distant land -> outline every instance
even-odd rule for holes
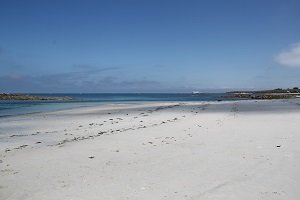
[[[225,98],[229,98],[248,99],[283,99],[296,98],[300,98],[300,89],[297,87],[295,87],[291,89],[289,88],[285,89],[279,88],[271,90],[250,91],[235,91],[229,92],[223,97]]]
[[[65,96],[66,97],[56,97],[40,96],[36,96],[24,94],[14,94],[4,93],[0,93],[0,100],[63,100],[61,101],[69,100],[73,100],[73,98]]]
[[[290,88],[284,89],[280,88],[269,90],[246,91],[234,91],[228,92],[221,98],[226,99],[285,99],[296,98],[300,98],[300,89],[297,87],[295,87],[291,89]],[[60,97],[40,96],[31,95],[27,94],[11,93],[0,93],[0,100],[58,100],[65,101],[69,100],[73,100],[75,99],[67,96]]]

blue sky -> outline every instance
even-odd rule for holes
[[[0,0],[0,92],[189,92],[193,90],[208,91],[225,91],[233,89],[258,89],[300,86],[300,0],[226,0],[200,0],[196,1],[184,0],[147,0],[74,1],[55,0],[31,1]]]

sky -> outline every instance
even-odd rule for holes
[[[248,90],[295,87],[300,87],[300,0],[294,0],[181,0],[73,0],[40,0],[32,1],[0,0],[0,92],[58,93],[145,92],[190,92],[194,90],[209,92],[227,91],[244,88]]]

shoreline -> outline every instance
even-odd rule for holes
[[[296,199],[300,194],[297,189],[300,184],[300,175],[297,169],[300,165],[296,155],[300,151],[299,144],[300,138],[297,127],[300,117],[300,101],[292,100],[241,100],[243,101],[199,102],[153,102],[130,105],[126,104],[116,104],[57,111],[5,118],[0,118],[0,199],[87,199],[114,199],[224,199]],[[236,191],[233,197],[232,190]]]
[[[300,103],[300,99],[295,98],[291,99],[230,99],[226,98],[223,100],[214,100],[204,101],[206,100],[198,101],[145,101],[127,101],[105,102],[95,102],[97,101],[91,102],[70,102],[73,104],[82,104],[71,107],[73,106],[62,108],[55,108],[48,110],[47,106],[55,104],[58,105],[71,103],[69,102],[44,102],[40,105],[37,106],[46,106],[47,109],[42,110],[33,112],[17,112],[13,114],[5,115],[1,115],[1,111],[0,114],[0,118],[12,117],[17,116],[23,115],[27,115],[43,113],[54,112],[68,110],[78,109],[88,107],[108,106],[113,105],[144,105],[148,104],[179,103],[204,103],[219,104],[233,102],[237,101],[240,102],[256,102],[254,101],[266,102],[273,101],[278,102],[285,101],[287,100],[292,102],[295,101],[299,101]],[[8,108],[1,110],[4,111],[8,111],[16,109],[20,109],[18,108]],[[28,106],[24,108],[31,108]]]

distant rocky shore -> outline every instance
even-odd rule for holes
[[[224,97],[224,98],[228,98],[247,99],[285,99],[296,98],[300,98],[300,89],[297,87],[292,88],[294,89],[283,89],[279,88],[272,90],[252,91],[238,91],[228,92]]]
[[[0,93],[0,100],[63,100],[61,101],[69,100],[73,100],[73,98],[67,96],[61,97],[56,97],[40,96],[36,96],[24,94],[14,94],[4,93]]]

